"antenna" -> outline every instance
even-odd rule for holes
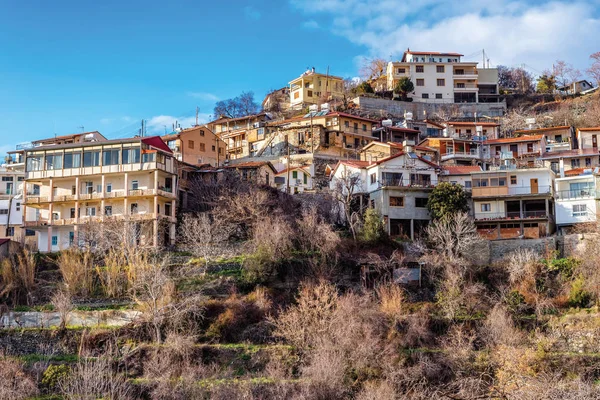
[[[84,131],[85,133],[84,126],[80,126],[77,128],[81,129],[82,134]]]

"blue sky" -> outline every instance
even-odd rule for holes
[[[20,142],[79,131],[81,126],[87,130],[97,130],[110,137],[134,135],[142,118],[147,119],[150,130],[159,133],[176,118],[185,126],[192,123],[195,107],[200,106],[201,120],[206,121],[212,113],[215,100],[228,98],[252,89],[259,103],[268,91],[282,86],[312,65],[322,72],[329,65],[333,74],[349,77],[356,76],[362,57],[398,58],[407,46],[415,50],[456,51],[478,58],[477,52],[485,48],[493,64],[517,65],[523,63],[541,71],[557,59],[565,59],[582,70],[587,67],[589,54],[600,49],[599,1],[555,1],[463,0],[460,7],[448,0],[382,0],[196,1],[142,1],[0,0],[0,154]]]

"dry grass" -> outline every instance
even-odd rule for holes
[[[127,293],[129,286],[129,262],[124,252],[114,249],[110,249],[104,258],[104,267],[102,268],[96,265],[96,272],[104,294],[109,297],[118,298],[122,297]]]
[[[0,268],[2,287],[0,291],[0,297],[6,297],[11,299],[13,304],[17,304],[21,301],[25,300],[29,305],[32,300],[32,294],[35,288],[35,278],[37,267],[34,255],[26,249],[21,252],[11,257],[6,258],[1,261]]]
[[[375,289],[379,302],[379,307],[381,312],[390,318],[397,319],[402,315],[405,307],[406,297],[404,290],[400,286],[393,284],[386,285],[380,285]]]
[[[24,372],[24,364],[14,359],[1,356],[0,359],[0,399],[7,400],[19,400],[29,398],[36,395],[38,391],[36,384],[32,378]]]
[[[124,375],[114,371],[109,357],[105,357],[96,359],[86,358],[82,358],[72,369],[71,373],[67,379],[59,382],[60,392],[64,399],[69,400],[105,399],[118,400],[122,400],[133,399],[132,389]]]
[[[94,291],[93,257],[89,251],[82,252],[74,250],[67,250],[61,252],[57,261],[59,269],[62,275],[64,284],[67,291],[73,295],[88,296]]]

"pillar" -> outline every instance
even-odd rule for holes
[[[74,246],[79,247],[79,238],[78,225],[74,225],[74,243],[73,241]]]
[[[414,240],[414,219],[410,219],[410,234],[411,240]]]
[[[75,223],[78,224],[79,222],[80,213],[79,210],[80,205],[79,201],[76,201],[75,204]]]
[[[158,170],[155,170],[154,173],[154,185],[155,193],[157,193],[158,189]]]
[[[523,202],[521,198],[519,201],[520,209],[520,218],[524,218]]]
[[[154,247],[158,247],[158,235],[159,231],[158,226],[159,228],[159,223],[158,218],[155,218],[153,221],[153,245]]]
[[[48,226],[47,231],[47,242],[48,242],[47,246],[47,250],[48,252],[52,251],[52,226]]]
[[[75,179],[75,184],[76,188],[75,199],[78,200],[79,200],[80,188],[79,179],[78,175]]]
[[[105,196],[105,176],[103,173],[101,176],[102,197],[103,199]],[[102,205],[102,211],[104,207]]]

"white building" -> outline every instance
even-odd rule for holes
[[[597,188],[596,176],[591,169],[582,174],[558,178],[555,181],[556,224],[558,229],[562,230],[580,223],[585,223],[596,222],[598,207],[598,202],[599,194]]]
[[[288,192],[288,186],[287,184],[289,176],[289,193],[294,194],[303,193],[307,191],[311,191],[314,189],[313,184],[313,173],[310,171],[315,167],[311,164],[310,166],[299,166],[283,169],[275,174],[274,183],[278,189],[284,192]]]
[[[415,90],[409,95],[415,102],[438,103],[466,103],[499,102],[498,81],[498,72],[496,68],[477,69],[478,62],[466,62],[461,60],[463,54],[453,53],[427,52],[416,52],[409,49],[403,53],[402,61],[389,62],[386,70],[388,90],[393,90],[400,79],[404,77],[409,77],[413,83]]]

